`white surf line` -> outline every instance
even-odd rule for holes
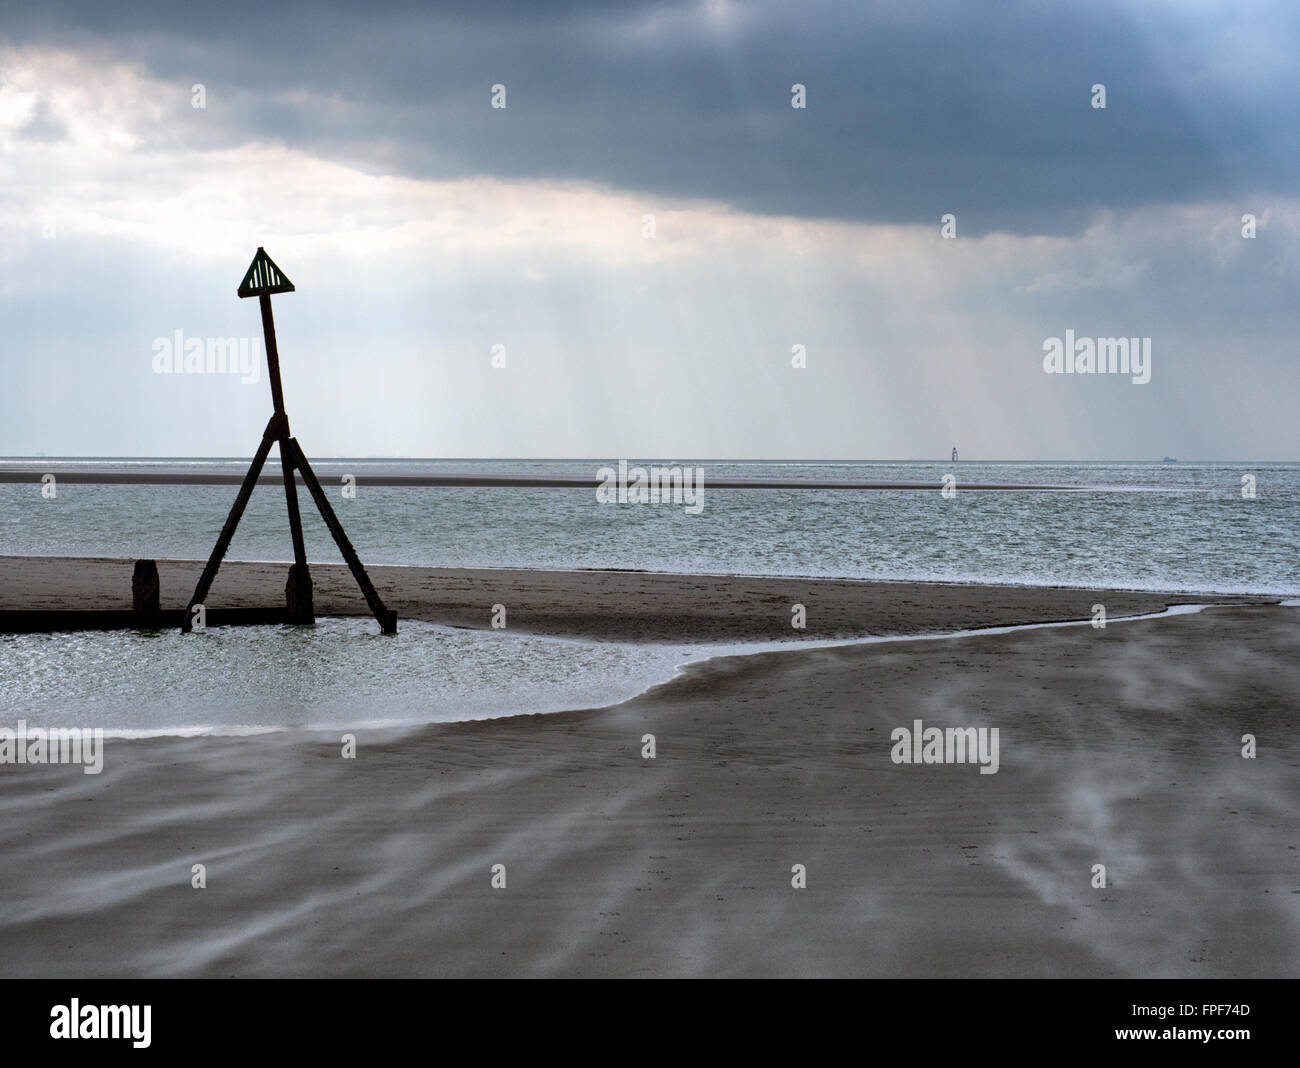
[[[424,726],[447,723],[478,722],[482,720],[421,720],[383,719],[280,725],[266,725],[246,724],[191,725],[149,728],[103,728],[103,739],[108,740],[133,741],[158,739],[201,738],[233,739],[274,735],[313,733],[329,736],[331,742],[338,731],[374,731],[378,732],[391,731],[399,733]],[[488,719],[505,717],[482,717]]]
[[[296,728],[282,725],[189,725],[153,728],[102,728],[103,738],[107,740],[145,740],[159,738],[229,737],[233,738],[285,733]]]
[[[724,647],[712,647],[719,650],[704,658],[679,665],[673,679],[692,667],[716,659],[757,655],[775,652],[787,652],[813,648],[820,649],[899,642],[930,641],[1003,634],[1040,629],[1092,626],[1092,619],[1083,619],[974,628],[948,632],[895,635],[874,635],[853,639],[837,639],[791,640],[776,642],[739,643]],[[1219,607],[1241,607],[1240,603],[1208,603],[1172,605],[1159,612],[1107,618],[1106,624],[1155,619],[1171,616],[1196,614],[1208,608]],[[1300,607],[1300,600],[1280,603],[1287,606]],[[660,683],[635,696],[639,697],[666,683]]]

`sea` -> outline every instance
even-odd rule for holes
[[[1086,586],[1189,593],[1247,593],[1300,598],[1300,464],[1288,462],[801,462],[610,457],[578,460],[311,459],[359,555],[367,564],[565,569],[629,569],[664,572]],[[133,632],[0,636],[0,725],[24,715],[32,724],[102,726],[117,734],[258,730],[360,724],[391,725],[546,712],[601,705],[631,697],[705,656],[755,649],[583,642],[404,621],[396,639],[386,639],[365,619],[331,619],[313,628],[211,628],[196,642],[174,634]],[[59,480],[67,471],[244,473],[248,458],[0,458],[0,468],[25,472],[31,479],[0,484],[0,555],[206,559],[236,493],[235,485],[82,484]],[[687,465],[703,474],[703,506],[600,502],[594,488],[599,470],[622,459],[633,465]],[[291,560],[283,491],[276,485],[256,489],[226,559],[264,561]],[[379,475],[574,478],[592,481],[593,488],[393,486],[367,484]],[[303,494],[305,537],[312,562],[341,560],[327,530]],[[789,480],[807,489],[709,489],[709,480]],[[818,486],[839,481],[921,483],[934,489],[850,490]],[[979,483],[1054,486],[1060,490],[962,490]]]

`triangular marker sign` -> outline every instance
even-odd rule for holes
[[[237,291],[239,298],[295,291],[295,287],[260,246]]]

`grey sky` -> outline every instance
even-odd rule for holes
[[[1296,268],[1300,11],[1287,4],[826,4],[439,4],[134,4],[128,13],[55,1],[8,13],[0,33],[0,310],[8,324],[0,453],[242,454],[267,416],[266,388],[151,373],[151,344],[173,334],[257,337],[256,304],[232,296],[256,244],[264,244],[300,289],[275,302],[294,426],[319,454],[898,457],[943,455],[955,440],[971,456],[1295,458]],[[1153,337],[1152,383],[1046,376],[1041,368],[1042,340],[1064,333]],[[957,240],[938,236],[942,213],[957,215]],[[807,109],[790,108],[793,83],[807,86]],[[489,107],[492,84],[506,85],[508,107]],[[1244,212],[1260,219],[1255,240],[1241,238]],[[1106,85],[1106,110],[1089,105],[1092,84]],[[792,345],[806,345],[808,367],[790,367]],[[506,345],[507,367],[490,367],[492,345]],[[192,84],[204,85],[206,108],[191,108]]]

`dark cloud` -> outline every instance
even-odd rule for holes
[[[935,4],[915,13],[898,4],[764,3],[738,5],[738,19],[711,23],[697,4],[483,3],[233,3],[191,6],[162,2],[116,7],[49,0],[40,9],[8,19],[6,33],[14,41],[53,43],[139,60],[158,77],[205,83],[214,120],[205,136],[272,137],[368,168],[433,178],[485,173],[510,178],[584,179],[671,198],[707,197],[756,212],[936,224],[942,212],[957,212],[960,231],[1070,232],[1101,207],[1128,209],[1164,202],[1295,192],[1300,138],[1292,121],[1300,80],[1293,65],[1272,65],[1247,42],[1300,41],[1300,9],[1281,6],[1197,14],[1175,7],[1015,2]],[[508,109],[489,108],[490,85],[507,85]],[[790,87],[807,85],[808,109],[790,108]],[[1090,86],[1105,83],[1107,110],[1090,107]]]

